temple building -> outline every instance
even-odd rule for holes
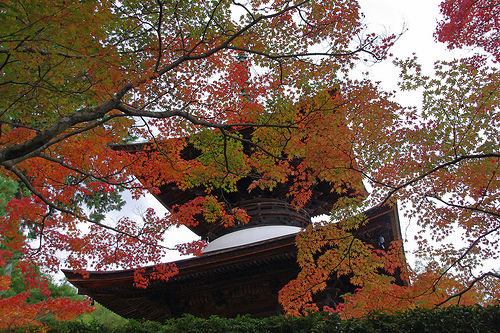
[[[298,275],[300,269],[297,262],[296,234],[311,222],[311,217],[329,213],[339,197],[327,182],[320,182],[312,189],[313,195],[308,204],[301,210],[294,209],[286,199],[287,185],[281,185],[272,191],[248,190],[251,179],[238,180],[238,191],[226,197],[233,207],[244,208],[250,217],[249,223],[225,228],[199,220],[197,225],[189,228],[200,237],[210,241],[201,256],[175,261],[179,273],[167,281],[151,280],[146,289],[134,287],[134,270],[102,272],[90,272],[88,278],[68,270],[64,271],[68,281],[78,288],[79,294],[87,295],[114,312],[126,318],[154,320],[159,322],[188,313],[200,317],[215,315],[226,317],[249,314],[253,317],[263,317],[284,313],[277,297],[279,290]],[[370,209],[366,214],[370,220],[358,233],[358,237],[379,248],[401,237],[397,206]],[[347,279],[330,279],[326,290],[314,296],[314,300],[320,308],[324,305],[332,307],[337,305],[342,294],[355,290]],[[164,184],[156,198],[169,210],[175,205],[185,203],[200,195],[198,189],[181,190],[174,184]],[[121,148],[132,153],[144,148],[140,145],[130,145]],[[145,273],[152,273],[153,269],[148,267]]]

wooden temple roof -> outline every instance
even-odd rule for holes
[[[299,273],[296,262],[295,234],[277,239],[202,255],[202,256],[176,261],[179,274],[166,281],[152,280],[146,289],[134,287],[134,270],[129,270],[106,272],[90,272],[90,278],[85,278],[70,271],[64,271],[69,282],[76,286],[81,294],[88,295],[112,311],[126,318],[145,319],[159,321],[189,313],[201,317],[206,317],[215,314],[225,317],[233,317],[240,313],[252,313],[259,316],[277,314],[277,291]],[[147,271],[152,272],[151,266]]]
[[[68,270],[63,270],[69,282],[76,286],[81,294],[88,295],[109,309],[126,318],[144,319],[161,321],[187,313],[202,317],[213,315],[224,317],[248,314],[255,317],[261,317],[279,314],[282,310],[278,302],[278,291],[299,273],[300,269],[296,262],[297,250],[295,246],[295,235],[288,235],[248,245],[207,253],[197,257],[175,261],[179,273],[166,281],[152,280],[146,289],[134,287],[134,270],[127,270],[104,272],[90,272],[88,278]],[[370,222],[360,230],[360,238],[376,246],[381,235],[388,243],[401,237],[396,206],[369,210]],[[334,302],[342,293],[351,292],[355,289],[347,281],[331,280],[325,292],[330,295],[318,295],[318,305],[335,305],[324,302]],[[152,267],[147,267],[147,273],[152,273]]]

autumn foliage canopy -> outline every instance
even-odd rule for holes
[[[328,277],[347,276],[360,289],[336,309],[347,316],[358,316],[375,309],[391,311],[420,306],[493,302],[498,299],[498,271],[482,269],[485,259],[498,260],[500,220],[499,146],[500,132],[498,70],[488,54],[446,63],[437,63],[434,76],[425,76],[415,58],[396,61],[401,71],[401,90],[424,90],[423,109],[403,108],[393,101],[393,93],[381,91],[373,81],[349,79],[350,69],[359,61],[383,61],[396,36],[379,36],[366,31],[357,1],[222,1],[85,1],[7,0],[0,3],[0,165],[0,177],[20,182],[18,193],[9,201],[0,222],[0,267],[15,261],[27,271],[34,265],[56,272],[62,266],[85,274],[87,268],[102,270],[119,267],[137,269],[137,282],[142,284],[141,267],[160,262],[168,249],[163,244],[168,228],[196,223],[192,216],[202,213],[207,221],[228,226],[247,218],[245,212],[228,206],[218,194],[235,192],[237,180],[252,175],[251,189],[271,189],[279,184],[291,184],[287,199],[297,210],[308,203],[313,185],[326,180],[340,195],[349,189],[358,194],[345,197],[335,204],[332,220],[309,227],[297,236],[301,274],[280,292],[280,300],[287,311],[296,315],[313,308],[312,295],[323,288]],[[367,221],[361,213],[368,208],[398,202],[423,229],[418,253],[425,265],[418,271],[408,270],[400,258],[401,241],[384,251],[377,251],[355,238],[355,230]],[[463,1],[445,1],[442,5],[444,19],[436,35],[452,47],[479,46],[497,58],[498,17],[494,1]],[[207,194],[165,216],[157,216],[153,209],[147,209],[139,220],[126,216],[112,221],[104,217],[123,206],[122,194],[127,190],[137,199],[169,182],[183,189],[203,187]],[[25,304],[26,294],[0,300],[0,327],[15,327],[49,312],[63,320],[90,309],[88,305],[58,299],[35,305]],[[150,143],[142,153],[128,154],[115,147],[140,141]],[[406,287],[392,285],[394,271],[402,272],[411,283]],[[44,288],[42,277],[26,274],[26,283],[32,288]],[[158,266],[158,278],[166,279],[176,272],[175,266]],[[186,253],[199,253],[200,241],[176,247]],[[188,144],[201,152],[196,159],[185,159],[182,154]],[[460,230],[463,238],[461,245],[447,238],[454,230]],[[0,290],[9,289],[9,275],[0,276]],[[360,201],[364,180],[371,192],[367,199]],[[252,138],[243,137],[238,130],[253,127]]]

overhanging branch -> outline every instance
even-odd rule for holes
[[[163,248],[169,250],[174,250],[174,249],[166,247],[165,246],[144,241],[141,237],[126,232],[104,224],[95,220],[89,218],[85,216],[79,215],[72,211],[62,207],[56,205],[48,199],[34,187],[27,177],[19,170],[14,166],[7,168],[7,169],[15,174],[25,185],[29,190],[45,204],[49,207],[62,213],[67,214],[76,218],[93,224],[108,230],[127,237],[135,239],[141,243],[149,246]]]

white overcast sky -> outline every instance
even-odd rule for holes
[[[414,52],[417,55],[425,69],[432,69],[432,64],[437,60],[450,60],[459,52],[449,52],[444,44],[436,42],[433,35],[440,17],[439,8],[440,1],[436,0],[423,0],[419,1],[403,0],[359,0],[362,10],[365,15],[365,22],[370,30],[375,30],[375,32],[387,32],[397,34],[404,29],[406,31],[391,49],[391,53],[396,57],[401,58],[411,57]],[[391,68],[390,60],[380,64],[374,65],[372,69],[373,76],[378,80],[389,80],[393,81],[397,80],[398,73]]]

